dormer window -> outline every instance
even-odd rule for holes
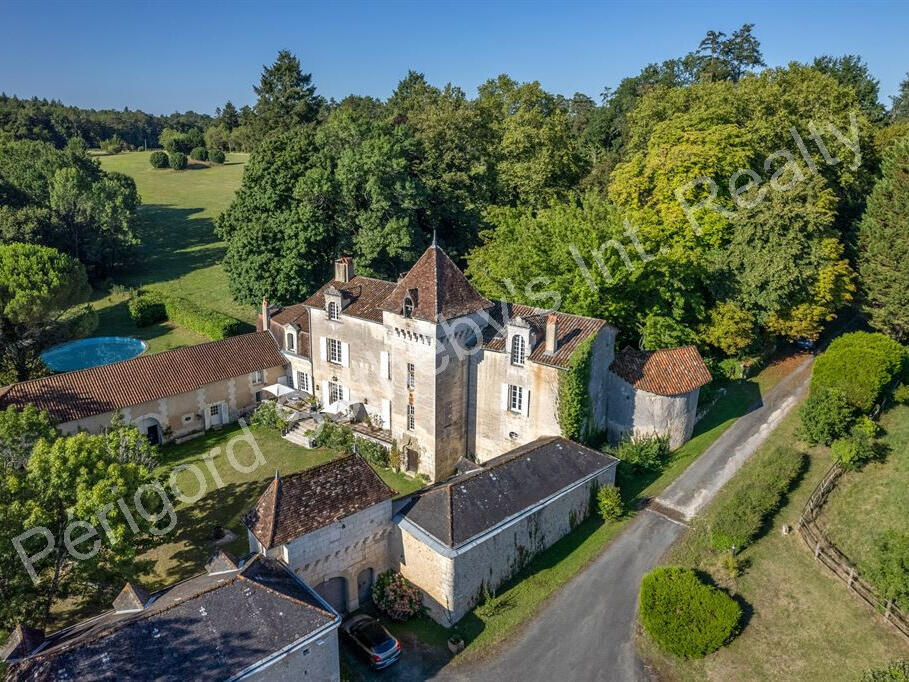
[[[416,305],[416,291],[411,290],[404,298],[402,315],[406,318],[412,318],[414,309]]]
[[[286,335],[285,349],[289,351],[295,352],[296,348],[295,347],[295,334],[292,332],[287,332]]]
[[[512,338],[511,351],[511,365],[523,366],[525,363],[526,347],[524,337],[516,333]]]
[[[340,318],[340,307],[336,301],[330,301],[327,306],[328,318],[329,320],[338,321]]]

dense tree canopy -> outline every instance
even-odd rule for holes
[[[883,161],[881,178],[877,182],[868,200],[868,204],[860,226],[858,263],[862,287],[865,293],[864,309],[869,313],[872,325],[904,343],[909,339],[909,133],[894,144]]]
[[[296,126],[315,121],[324,100],[316,94],[316,88],[313,84],[311,74],[303,74],[299,59],[286,49],[278,53],[276,61],[270,66],[264,66],[259,85],[254,87],[254,91],[258,98],[255,107],[255,122],[256,134],[260,140],[273,131],[285,132]]]

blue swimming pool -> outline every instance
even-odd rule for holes
[[[70,342],[53,347],[44,352],[41,356],[46,365],[51,369],[58,372],[75,370],[104,365],[136,357],[146,350],[147,344],[140,339],[128,337],[93,337]]]

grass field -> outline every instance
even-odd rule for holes
[[[871,554],[876,538],[890,530],[904,532],[909,528],[909,406],[898,405],[884,414],[880,421],[885,432],[881,440],[889,448],[885,460],[868,463],[862,470],[846,473],[829,498],[819,519],[831,541],[839,547],[860,569]]]
[[[137,264],[131,272],[118,276],[115,282],[126,287],[159,288],[169,293],[187,298],[248,322],[255,322],[255,311],[252,307],[235,304],[229,294],[226,275],[220,263],[226,246],[213,233],[214,218],[227,208],[240,184],[247,154],[230,154],[223,166],[193,163],[184,171],[151,168],[148,158],[151,152],[129,152],[99,158],[103,169],[124,173],[134,179],[142,201],[138,214],[138,231],[141,242]],[[126,307],[126,295],[100,291],[93,302],[101,317],[97,335],[124,334],[147,339],[150,352],[201,342],[201,338],[168,324],[138,330],[130,321]]]
[[[815,561],[796,533],[781,534],[783,524],[794,527],[806,499],[831,462],[827,448],[804,449],[811,457],[808,469],[766,531],[765,535],[741,554],[749,565],[744,575],[736,579],[723,579],[708,548],[704,534],[691,530],[671,552],[665,561],[709,570],[722,587],[726,587],[746,604],[744,630],[731,644],[704,659],[689,662],[662,654],[639,632],[638,641],[640,649],[661,680],[856,680],[865,670],[898,656],[909,657],[909,644]],[[794,412],[780,426],[753,457],[758,457],[779,445],[795,445],[798,416]],[[723,490],[705,511],[705,516],[726,499]]]

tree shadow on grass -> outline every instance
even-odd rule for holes
[[[160,204],[148,204],[140,208],[137,233],[141,243],[136,266],[125,273],[127,282],[138,284],[148,284],[176,279],[196,270],[219,264],[223,258],[226,248],[214,232],[214,224],[211,218],[199,216],[205,209],[201,208],[181,208]]]

